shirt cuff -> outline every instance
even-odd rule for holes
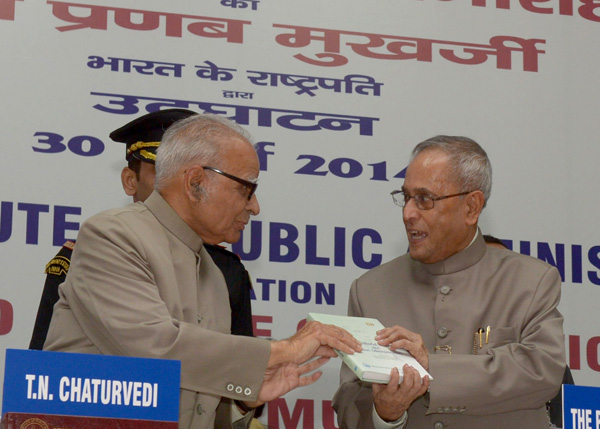
[[[376,429],[402,429],[405,427],[407,420],[407,411],[397,420],[393,422],[387,422],[383,421],[376,411],[375,406],[373,406],[372,418],[374,427]]]
[[[232,401],[231,412],[231,420],[234,428],[244,428],[249,427],[251,421],[254,415],[254,410],[252,410],[245,414],[245,415],[241,413],[234,401]]]

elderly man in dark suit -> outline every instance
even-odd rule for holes
[[[485,151],[473,140],[463,137],[437,136],[421,143],[414,149],[402,189],[391,193],[395,202],[402,207],[403,219],[409,244],[409,252],[368,272],[354,282],[350,290],[349,315],[378,318],[387,327],[378,333],[379,344],[408,350],[430,373],[434,380],[421,380],[415,369],[404,367],[404,381],[398,385],[399,373],[393,370],[388,385],[362,383],[346,368],[342,369],[340,386],[333,401],[341,428],[392,428],[443,429],[541,428],[549,424],[544,404],[557,393],[565,366],[565,349],[561,315],[557,309],[560,297],[561,280],[557,269],[539,260],[509,251],[487,247],[478,226],[479,216],[491,193],[491,165]]]

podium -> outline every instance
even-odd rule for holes
[[[132,429],[142,428],[157,429],[176,429],[178,425],[180,378],[181,367],[179,361],[29,350],[6,349],[6,356],[1,429],[42,429],[109,428]]]
[[[177,422],[166,422],[142,420],[124,419],[116,419],[93,417],[82,417],[32,414],[14,413],[8,413],[4,414],[1,427],[5,429],[73,429],[77,428],[94,429],[105,429],[109,428],[128,429],[177,429]]]

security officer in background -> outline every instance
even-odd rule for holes
[[[133,197],[134,202],[143,201],[150,195],[154,187],[156,151],[167,128],[177,121],[188,117],[197,113],[183,109],[167,109],[146,114],[128,123],[110,134],[112,140],[126,144],[126,159],[128,164],[121,172],[122,185],[126,194]],[[250,295],[252,284],[248,273],[238,256],[220,246],[205,244],[206,249],[222,272],[228,287],[231,312],[231,334],[236,335],[253,336]],[[53,311],[54,304],[58,301],[58,286],[64,281],[69,269],[71,256],[75,243],[71,241],[67,241],[56,256],[46,266],[45,272],[47,275],[29,348],[42,350],[47,334]]]

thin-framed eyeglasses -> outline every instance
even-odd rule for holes
[[[411,198],[414,199],[416,205],[418,209],[423,210],[430,210],[434,208],[435,202],[441,200],[454,197],[466,195],[474,191],[463,192],[444,196],[435,197],[424,194],[420,194],[412,195],[408,194],[401,190],[395,190],[391,192],[391,195],[395,204],[401,207],[405,207],[408,203]]]
[[[227,173],[215,168],[208,166],[202,166],[203,169],[209,170],[217,173],[227,178],[237,182],[245,186],[248,190],[248,200],[250,200],[254,194],[257,188],[258,184],[235,176]]]

